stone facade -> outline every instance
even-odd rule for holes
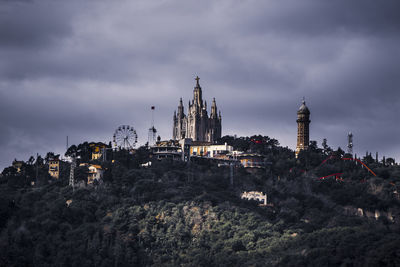
[[[257,200],[258,201],[263,202],[263,205],[267,205],[267,194],[263,194],[263,192],[256,191],[252,191],[248,192],[246,191],[241,194],[241,199],[253,200]]]
[[[297,121],[298,129],[297,136],[296,157],[297,158],[301,150],[305,150],[308,149],[309,145],[309,125],[311,121],[310,120],[310,112],[304,100],[303,100],[302,104],[297,112]]]
[[[183,103],[181,97],[180,102],[178,107],[178,111],[174,113],[173,122],[173,140],[180,140],[186,138],[190,138],[194,141],[214,142],[221,137],[221,121],[222,121],[220,112],[218,113],[215,97],[212,103],[210,116],[208,116],[207,109],[207,102],[203,102],[202,95],[202,90],[199,84],[199,77],[196,77],[196,85],[193,92],[193,100],[189,101],[188,114],[185,116]]]

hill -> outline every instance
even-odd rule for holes
[[[264,169],[254,169],[234,168],[232,185],[230,168],[217,166],[208,162],[196,163],[157,161],[149,168],[138,168],[138,164],[131,164],[126,160],[104,163],[107,172],[102,183],[91,185],[82,185],[74,190],[68,186],[68,170],[58,179],[35,186],[16,184],[11,181],[17,176],[2,175],[0,188],[0,266],[130,266],[134,265],[153,266],[223,266],[227,265],[280,266],[306,266],[341,265],[348,266],[371,265],[395,266],[400,264],[399,200],[397,191],[400,171],[399,166],[373,162],[368,165],[377,172],[375,176],[353,162],[345,162],[335,157],[322,165],[320,160],[327,157],[318,147],[305,152],[296,160],[288,149],[273,144],[249,142],[251,149],[263,154],[272,164]],[[242,191],[265,191],[272,206],[260,206],[258,202],[239,199]],[[334,177],[318,179],[323,175],[342,171],[341,180]]]

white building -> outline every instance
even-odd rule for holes
[[[88,167],[89,170],[88,175],[88,182],[86,183],[90,184],[94,182],[94,180],[100,181],[103,177],[104,171],[100,165],[98,165],[90,164]]]
[[[256,200],[264,203],[263,204],[263,205],[267,205],[267,195],[262,192],[257,191],[253,191],[247,192],[246,191],[242,193],[241,196],[242,199],[252,200]]]
[[[223,145],[201,144],[199,141],[200,144],[196,144],[196,142],[193,142],[190,148],[190,156],[196,156],[209,157],[213,158],[230,153],[233,151],[233,147],[229,145],[226,143]]]

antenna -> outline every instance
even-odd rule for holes
[[[155,106],[152,106],[151,109],[152,118],[152,122],[151,125],[154,126],[154,114]]]
[[[36,182],[38,182],[38,159],[39,155],[37,152],[36,159]]]
[[[348,134],[348,146],[347,144],[348,151],[346,151],[350,154],[353,154],[353,135],[350,131]]]
[[[157,131],[155,127],[154,126],[154,114],[155,106],[151,106],[151,112],[152,116],[151,127],[149,128],[148,137],[148,146],[151,146],[155,144],[156,140]]]
[[[66,151],[67,151],[69,147],[69,143],[68,136],[66,136]]]

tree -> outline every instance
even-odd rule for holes
[[[5,170],[2,171],[2,175],[5,177],[9,177],[16,176],[17,174],[17,169],[12,166],[8,167],[3,169]]]
[[[67,150],[65,154],[66,157],[71,157],[76,156],[77,152],[77,148],[76,145],[71,145]]]
[[[44,159],[40,156],[42,155],[38,155],[37,160],[36,158],[35,164],[36,166],[40,166],[44,165]]]
[[[75,170],[75,176],[74,176],[76,181],[82,181],[87,182],[88,178],[89,169],[88,168],[86,165],[81,165],[83,166],[78,166]]]
[[[81,159],[81,161],[86,163],[90,161],[91,160],[92,148],[89,144],[88,142],[83,142],[85,143],[82,143],[77,146],[74,145],[70,146],[65,154],[65,156],[70,157],[76,156],[77,157],[79,156]]]
[[[318,148],[317,141],[311,140],[309,144],[309,149],[313,151],[316,151]]]
[[[386,163],[389,165],[395,165],[395,159],[394,159],[390,157],[386,159]]]
[[[32,165],[33,165],[34,161],[35,163],[35,158],[32,156],[30,156],[29,161],[28,159],[27,164]]]
[[[135,151],[134,158],[134,164],[135,164],[137,168],[138,166],[139,168],[140,164],[147,163],[150,159],[149,154],[150,156],[150,150],[145,146],[141,146]]]
[[[332,151],[332,150],[327,143],[327,139],[325,138],[324,138],[322,143],[323,153],[326,154],[327,154]]]
[[[55,155],[54,152],[48,152],[45,157],[45,161],[47,165],[49,161],[59,156],[60,155]]]
[[[370,152],[369,155],[367,152],[366,155],[363,159],[363,163],[364,161],[367,165],[370,164],[375,163],[375,161],[372,156]]]
[[[81,159],[82,162],[89,162],[91,159],[92,149],[87,141],[83,143],[78,145],[77,150],[77,155],[79,155]]]
[[[345,151],[340,148],[339,146],[338,148],[335,152],[336,156],[340,158],[344,156],[345,152]]]

